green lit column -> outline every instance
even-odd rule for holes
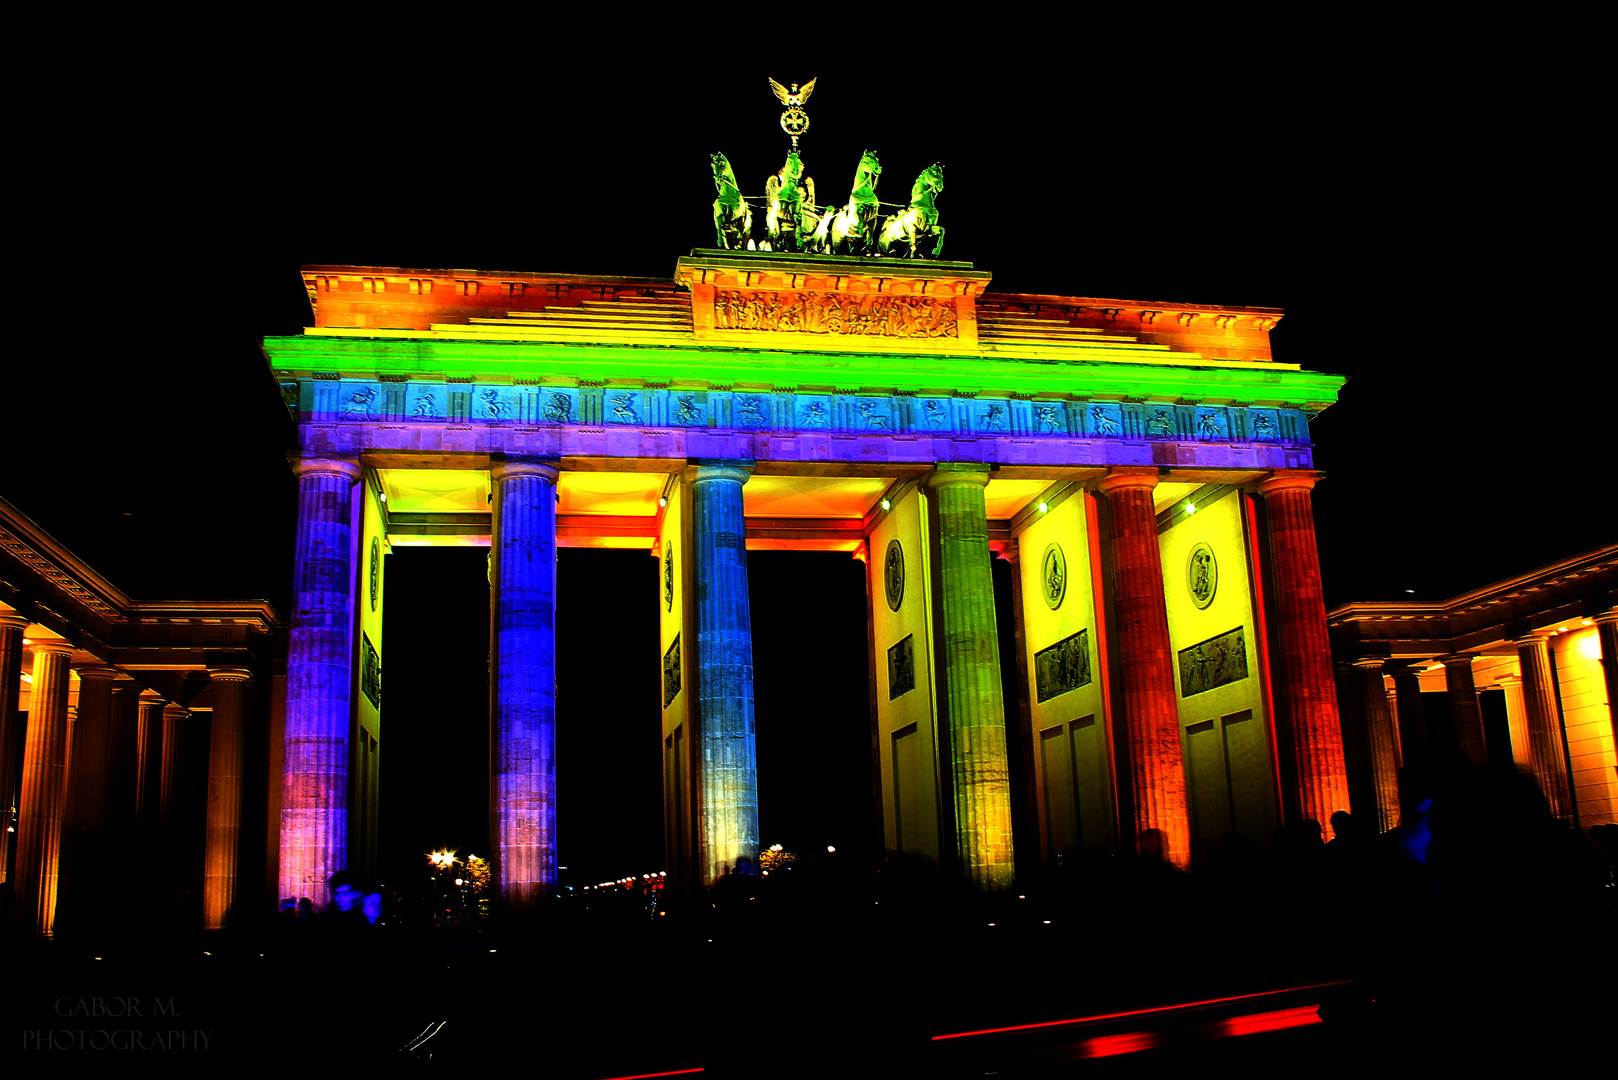
[[[697,697],[699,716],[701,790],[699,841],[703,881],[710,882],[743,857],[757,863],[759,842],[753,659],[742,490],[750,476],[751,462],[704,465],[697,467],[692,482],[692,544],[695,561]]]
[[[958,858],[965,873],[979,888],[992,892],[1010,888],[1014,877],[1009,770],[984,492],[989,477],[985,466],[969,464],[940,464],[928,482],[936,505],[942,659],[945,685],[942,697],[949,734]]]

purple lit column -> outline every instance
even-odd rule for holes
[[[700,861],[705,884],[744,857],[756,863],[759,854],[754,679],[742,488],[751,475],[750,464],[712,464],[696,468],[692,491],[697,640],[697,692],[699,723],[701,784]]]
[[[353,652],[351,600],[355,577],[352,540],[352,489],[361,476],[360,465],[348,459],[298,459],[292,464],[298,479],[298,517],[287,677],[278,896],[323,896],[328,877],[346,865],[349,749]]]
[[[13,725],[19,698],[23,632],[28,624],[28,619],[10,612],[0,613],[0,814],[8,814],[17,790],[19,770],[12,748],[16,742]],[[5,830],[5,822],[0,822],[0,882],[6,881],[13,834]]]
[[[68,704],[68,680],[72,647],[64,642],[35,643],[18,827],[16,918],[21,928],[49,937],[53,929],[58,881],[60,843],[66,801],[71,728]]]
[[[555,685],[556,489],[559,473],[555,467],[535,462],[507,461],[493,463],[494,513],[492,548],[494,789],[493,796],[501,898],[506,913],[517,916],[533,913],[542,897],[555,890],[557,870],[555,795]]]

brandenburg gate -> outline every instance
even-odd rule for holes
[[[373,860],[387,552],[410,544],[489,546],[492,817],[501,899],[515,912],[531,908],[556,884],[555,725],[587,721],[555,710],[557,547],[639,547],[661,560],[660,589],[635,600],[661,628],[662,698],[641,705],[660,711],[668,871],[691,890],[758,850],[755,716],[746,551],[768,549],[844,550],[867,566],[872,752],[886,847],[923,854],[993,892],[1013,879],[1012,802],[1026,799],[1042,857],[1150,846],[1186,866],[1193,841],[1238,830],[1266,842],[1279,822],[1328,818],[1349,804],[1310,502],[1315,479],[1307,420],[1332,403],[1343,380],[1271,358],[1277,310],[990,292],[990,273],[938,258],[816,253],[807,236],[763,250],[730,242],[716,202],[720,243],[678,259],[672,280],[335,266],[304,268],[315,324],[301,335],[266,339],[266,357],[297,420],[298,527],[279,818],[279,896],[312,895],[334,870]],[[1001,671],[990,569],[995,556],[1015,563],[1016,671]],[[1012,790],[1011,756],[1027,761],[1032,790]],[[1014,681],[1021,714],[1004,716],[1002,680]]]

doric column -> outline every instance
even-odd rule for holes
[[[352,591],[355,577],[352,537],[352,490],[362,471],[355,461],[312,458],[293,462],[298,481],[297,533],[287,677],[278,896],[323,896],[329,876],[346,866],[353,643]]]
[[[160,816],[160,792],[163,710],[167,702],[159,693],[148,689],[139,694],[136,740],[135,823],[137,837],[143,842],[155,842]]]
[[[73,729],[60,870],[62,879],[92,879],[105,874],[106,840],[110,789],[112,785],[112,688],[121,673],[115,668],[98,664],[74,665],[79,681],[77,713]]]
[[[1176,865],[1187,869],[1190,855],[1189,824],[1172,651],[1168,628],[1163,577],[1152,492],[1157,482],[1156,469],[1116,468],[1100,481],[1097,488],[1106,496],[1109,508],[1120,682],[1120,699],[1124,712],[1127,755],[1133,786],[1135,840],[1151,828],[1163,833],[1165,856]]]
[[[65,810],[71,734],[68,705],[69,675],[72,646],[65,642],[34,642],[34,659],[24,759],[18,830],[16,918],[21,927],[48,937],[52,934],[58,884],[60,841]]]
[[[1563,747],[1563,722],[1552,679],[1550,650],[1548,636],[1542,633],[1531,633],[1515,641],[1523,683],[1523,698],[1529,756],[1528,764],[1540,785],[1553,814],[1561,818],[1570,818],[1574,812]]]
[[[213,683],[213,709],[211,721],[205,834],[203,914],[205,930],[224,929],[226,916],[235,898],[241,819],[244,748],[251,691],[251,672],[246,668],[220,667],[208,669]]]
[[[1009,769],[985,499],[988,470],[976,465],[942,464],[928,481],[936,506],[942,661],[944,673],[943,702],[947,710],[958,857],[965,873],[980,889],[995,893],[1013,885],[1014,865]]]
[[[1531,759],[1526,710],[1523,695],[1523,680],[1519,674],[1507,674],[1498,677],[1497,684],[1504,694],[1510,743],[1508,756],[1512,762],[1525,768],[1529,767]]]
[[[1400,819],[1398,787],[1398,733],[1391,714],[1382,671],[1384,661],[1380,658],[1364,658],[1354,662],[1366,721],[1367,759],[1378,831],[1385,832],[1397,826]]]
[[[1387,671],[1394,684],[1394,698],[1402,765],[1410,763],[1420,756],[1427,743],[1426,726],[1420,684],[1420,667],[1411,663],[1391,664]]]
[[[1601,653],[1601,658],[1608,698],[1609,718],[1613,730],[1614,744],[1618,748],[1618,608],[1594,616]]]
[[[0,613],[0,882],[6,881],[13,836],[7,829],[10,811],[18,792],[19,770],[13,749],[17,741],[13,724],[19,699],[23,633],[29,623],[25,617],[9,612]]]
[[[556,884],[555,741],[555,672],[556,486],[559,474],[555,467],[533,462],[507,461],[493,463],[494,501],[492,564],[495,827],[501,897],[506,913],[519,916],[531,913]]]
[[[1468,763],[1475,766],[1483,766],[1487,759],[1481,714],[1472,672],[1472,656],[1458,654],[1442,657],[1457,749]]]
[[[1261,483],[1258,490],[1266,502],[1279,642],[1274,671],[1283,742],[1290,752],[1291,803],[1301,820],[1314,819],[1328,830],[1330,814],[1349,805],[1347,779],[1332,680],[1330,651],[1310,494],[1315,480],[1308,472],[1282,472]]]
[[[174,823],[176,811],[175,802],[180,767],[182,759],[185,720],[189,717],[189,709],[171,702],[162,709],[161,770],[159,804],[159,830],[166,835]]]
[[[692,543],[696,600],[698,733],[701,776],[699,839],[699,862],[704,882],[709,882],[744,857],[756,864],[759,855],[754,678],[742,489],[750,476],[750,464],[699,465],[692,480]]]

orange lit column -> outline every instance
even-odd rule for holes
[[[0,816],[8,816],[16,795],[19,773],[13,749],[17,741],[13,725],[19,699],[23,633],[29,621],[20,615],[0,612]],[[13,834],[6,829],[7,821],[0,821],[0,882],[6,881]]]
[[[992,892],[1012,887],[1014,875],[1009,769],[985,499],[988,471],[980,465],[940,464],[929,482],[937,508],[937,537],[945,703],[949,733],[958,857],[966,874],[979,888]]]
[[[1420,669],[1413,663],[1389,665],[1388,672],[1394,684],[1394,700],[1401,757],[1401,766],[1408,765],[1422,757],[1427,743],[1426,727],[1420,682]]]
[[[178,704],[170,703],[162,710],[161,775],[160,779],[159,816],[160,828],[166,841],[175,821],[175,798],[182,755],[185,722],[189,715],[189,710]]]
[[[1365,658],[1354,662],[1365,716],[1368,766],[1378,832],[1385,832],[1399,825],[1400,815],[1398,788],[1398,733],[1392,717],[1382,671],[1384,661],[1380,658]]]
[[[205,832],[203,913],[205,930],[224,929],[226,917],[235,898],[241,818],[243,764],[246,722],[251,688],[251,672],[244,668],[220,667],[209,669],[213,691]]]
[[[73,729],[68,790],[62,846],[61,874],[64,879],[92,879],[99,876],[106,853],[105,840],[108,822],[108,800],[111,783],[113,682],[122,675],[116,668],[92,663],[73,667],[79,678],[77,714]]]
[[[1442,657],[1457,749],[1468,763],[1475,766],[1482,766],[1487,761],[1481,714],[1472,669],[1473,657],[1468,655],[1452,655]]]
[[[1189,867],[1189,824],[1171,643],[1169,636],[1162,569],[1152,492],[1157,482],[1156,469],[1117,468],[1097,484],[1109,505],[1120,682],[1128,761],[1133,789],[1135,842],[1148,830],[1158,830],[1163,834],[1165,856],[1178,867]]]
[[[1515,641],[1523,683],[1523,699],[1528,738],[1529,766],[1539,783],[1553,814],[1561,818],[1572,818],[1573,808],[1563,747],[1562,717],[1552,680],[1550,649],[1547,634],[1531,633]]]
[[[362,474],[357,461],[311,458],[293,461],[298,484],[297,532],[287,677],[279,857],[278,896],[322,896],[331,874],[346,867],[353,656],[352,590],[355,582],[352,491]]]
[[[492,548],[493,685],[494,827],[502,905],[508,915],[531,915],[543,897],[556,889],[555,698],[556,489],[558,469],[538,462],[500,461],[492,465],[494,509]]]
[[[1279,644],[1275,674],[1278,710],[1277,724],[1290,757],[1288,808],[1301,820],[1316,819],[1328,832],[1331,813],[1349,807],[1348,786],[1337,711],[1310,492],[1315,484],[1312,473],[1281,471],[1259,485],[1259,492],[1266,499]]]
[[[1618,609],[1613,609],[1593,617],[1597,629],[1608,699],[1609,717],[1614,737],[1614,746],[1618,749]]]
[[[21,928],[49,937],[53,931],[58,881],[60,843],[66,801],[71,731],[68,703],[69,671],[72,647],[64,642],[34,643],[34,659],[18,824],[16,919]]]
[[[148,689],[139,694],[136,742],[135,814],[137,837],[144,842],[155,841],[159,819],[163,711],[166,701],[160,694]]]

